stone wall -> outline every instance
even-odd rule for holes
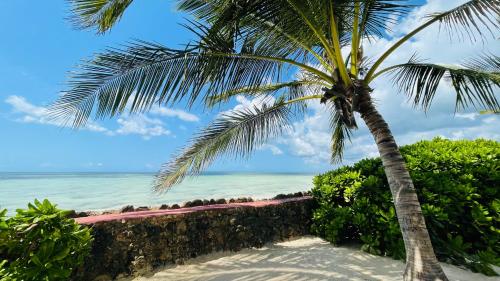
[[[218,251],[237,251],[243,248],[260,247],[269,242],[285,240],[291,237],[308,234],[311,221],[313,200],[308,197],[197,207],[163,211],[139,212],[76,219],[81,223],[92,225],[94,240],[91,255],[74,276],[74,280],[109,280],[119,276],[138,275],[152,270],[156,267],[169,264],[181,264],[187,259]]]

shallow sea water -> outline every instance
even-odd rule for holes
[[[166,193],[160,194],[152,192],[153,174],[101,173],[0,173],[0,209],[8,208],[10,215],[18,208],[25,208],[28,202],[32,202],[36,198],[40,200],[46,198],[64,209],[74,209],[78,211],[93,210],[99,211],[113,209],[118,209],[126,205],[143,206],[158,206],[162,204],[180,203],[191,200],[198,199],[249,197],[256,199],[269,198],[281,193],[289,193],[309,190],[312,186],[313,175],[297,174],[210,174],[189,178]]]

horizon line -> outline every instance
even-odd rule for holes
[[[0,174],[9,174],[7,173],[14,174],[114,174],[112,173],[119,174],[154,174],[159,173],[152,171],[0,171]],[[250,173],[271,174],[311,174],[318,173],[321,171],[315,172],[310,172],[288,171],[207,171],[199,174],[199,175],[210,174],[216,174],[239,173]]]

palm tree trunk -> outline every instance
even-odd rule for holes
[[[369,93],[364,93],[360,99],[359,110],[361,117],[365,122],[374,138],[380,154],[393,198],[396,212],[404,241],[406,253],[406,266],[404,274],[404,280],[448,280],[443,271],[435,255],[425,223],[424,219],[413,183],[401,154],[388,125],[376,109],[370,97]]]

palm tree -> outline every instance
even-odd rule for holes
[[[308,102],[317,100],[331,111],[331,143],[332,161],[339,161],[346,142],[357,127],[354,113],[358,112],[373,136],[381,156],[392,194],[406,249],[405,280],[447,280],[435,256],[412,181],[391,131],[372,100],[370,86],[373,80],[384,74],[393,74],[398,87],[417,105],[426,109],[431,105],[439,84],[446,78],[451,81],[456,95],[456,109],[472,106],[497,112],[500,108],[494,92],[500,84],[500,59],[493,54],[483,54],[465,64],[450,66],[422,62],[413,57],[410,61],[381,69],[381,64],[398,48],[422,30],[436,23],[449,30],[451,37],[469,37],[473,40],[497,33],[499,26],[500,0],[473,0],[447,11],[430,15],[423,20],[423,24],[400,39],[379,57],[369,59],[363,56],[363,41],[386,35],[388,22],[395,22],[412,8],[408,1],[400,0],[178,0],[178,8],[193,15],[194,20],[185,26],[199,38],[182,49],[171,49],[159,44],[137,41],[121,49],[110,49],[83,63],[69,80],[69,87],[50,109],[54,117],[69,120],[77,127],[83,126],[92,114],[96,118],[111,117],[127,111],[134,113],[147,112],[152,106],[171,105],[184,101],[189,106],[200,103],[210,109],[227,102],[237,95],[275,97],[262,105],[223,114],[199,132],[179,155],[163,166],[155,180],[155,190],[162,191],[181,181],[187,175],[197,174],[223,154],[244,158],[268,140],[284,132],[292,118],[304,112]],[[81,28],[95,28],[98,33],[105,33],[119,20],[133,0],[70,0],[74,23]],[[343,56],[341,48],[349,50],[348,56]]]

